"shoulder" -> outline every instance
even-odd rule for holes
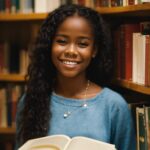
[[[112,119],[112,123],[113,121],[115,125],[115,122],[119,122],[123,119],[125,120],[122,122],[131,122],[131,110],[129,108],[128,104],[124,98],[123,97],[123,96],[116,92],[108,88],[104,88],[103,99],[105,102],[104,101],[105,107],[108,111]]]
[[[122,95],[115,91],[109,88],[105,87],[106,88],[103,88],[99,95],[102,97],[105,102],[106,103],[108,103],[106,104],[112,107],[119,108],[123,108],[128,107],[128,105],[126,101],[123,97]]]
[[[104,87],[100,93],[101,94],[103,95],[103,99],[104,97],[107,101],[116,102],[120,102],[124,101],[124,99],[121,94],[109,88],[105,87]]]

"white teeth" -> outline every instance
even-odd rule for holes
[[[76,65],[77,63],[77,62],[65,61],[63,61],[64,64],[71,65]]]

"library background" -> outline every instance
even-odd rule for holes
[[[25,79],[24,79],[29,61],[28,55],[37,34],[39,28],[42,22],[49,12],[50,12],[60,5],[67,3],[74,3],[91,7],[100,12],[105,20],[110,26],[112,32],[115,58],[115,65],[114,78],[112,82],[112,88],[122,94],[127,101],[132,112],[137,136],[137,150],[150,150],[150,0],[0,0],[0,150],[14,150],[15,134],[15,120],[17,103],[19,98],[25,90]]]

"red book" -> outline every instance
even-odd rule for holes
[[[146,54],[145,59],[145,86],[150,86],[150,35],[145,35],[146,41],[146,43],[145,56]]]
[[[135,0],[128,0],[128,5],[135,5]]]
[[[0,43],[0,73],[3,73],[4,63],[4,44],[2,43]]]
[[[133,38],[132,40],[133,33],[139,32],[140,31],[140,27],[139,24],[125,24],[121,26],[121,30],[123,31],[120,31],[124,33],[122,33],[123,35],[123,39],[122,39],[124,43],[122,46],[124,47],[122,47],[123,51],[123,55],[124,57],[122,58],[124,62],[122,67],[124,68],[124,74],[123,76],[125,80],[132,80],[132,54],[133,42]]]
[[[12,126],[15,126],[16,117],[17,107],[18,98],[19,98],[21,93],[20,86],[18,85],[13,85],[11,92],[11,102],[12,106],[11,104],[12,110],[11,108],[12,113],[11,111],[12,122]]]
[[[85,6],[86,0],[78,0],[78,4],[81,5]]]
[[[10,13],[11,7],[11,0],[5,0],[5,11],[6,13]]]
[[[115,66],[116,68],[115,71],[116,69],[115,76],[120,79],[121,77],[121,53],[120,40],[121,42],[120,38],[121,40],[120,35],[120,28],[119,28],[114,32],[113,36],[114,36],[113,40],[114,39],[115,55]]]
[[[96,0],[94,1],[95,7],[100,7],[100,0]]]

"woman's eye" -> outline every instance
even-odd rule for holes
[[[65,40],[59,39],[57,40],[56,41],[56,42],[62,45],[66,44],[68,42]]]
[[[84,48],[88,46],[90,44],[86,43],[81,43],[83,42],[77,44],[82,48]]]

